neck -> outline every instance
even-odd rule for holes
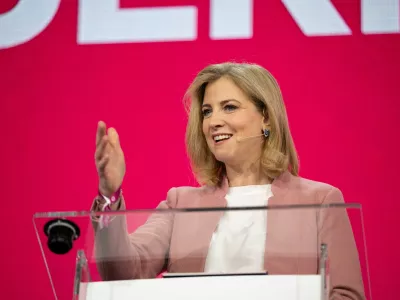
[[[226,165],[226,172],[229,183],[229,186],[233,187],[237,186],[256,185],[268,184],[272,182],[262,173],[261,168],[259,163],[254,163],[248,166],[234,167]]]

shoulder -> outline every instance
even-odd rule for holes
[[[344,202],[343,194],[339,188],[332,185],[328,183],[314,180],[298,176],[289,175],[291,176],[288,180],[288,188],[289,192],[293,195],[297,195],[303,202],[316,204],[339,203]]]

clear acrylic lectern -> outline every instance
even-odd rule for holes
[[[55,300],[73,300],[184,299],[241,299],[308,300],[335,299],[371,299],[368,268],[361,208],[360,204],[331,204],[327,205],[306,205],[233,208],[187,209],[165,209],[106,212],[60,212],[38,213],[34,215],[34,225],[52,286]]]

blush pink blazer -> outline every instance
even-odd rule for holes
[[[98,223],[93,222],[95,230],[95,256],[99,271],[103,280],[115,280],[149,278],[154,278],[163,271],[174,272],[204,272],[205,262],[212,237],[223,211],[216,212],[166,213],[155,213],[133,233],[128,233],[125,216],[117,216],[106,228],[98,229]],[[270,274],[319,274],[319,256],[321,243],[326,243],[328,247],[329,265],[329,299],[365,299],[364,291],[358,253],[347,213],[344,208],[319,209],[286,210],[278,209],[267,211],[267,232],[264,262],[265,269]],[[268,202],[269,206],[305,204],[327,204],[344,202],[342,194],[338,189],[329,185],[294,176],[286,172],[272,182],[272,196]],[[229,187],[226,179],[221,187],[185,187],[173,188],[168,192],[167,199],[159,204],[158,209],[222,207],[226,206],[225,196]],[[121,209],[125,210],[125,204],[122,200]]]

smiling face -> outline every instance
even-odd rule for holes
[[[260,158],[262,150],[262,146],[265,139],[261,136],[263,127],[263,118],[262,114],[257,108],[252,100],[238,87],[229,78],[223,77],[216,81],[208,84],[205,90],[202,107],[203,121],[202,128],[209,148],[217,160],[226,164],[224,165],[235,167],[248,163],[250,164]],[[242,139],[247,137],[252,137],[254,138]]]

